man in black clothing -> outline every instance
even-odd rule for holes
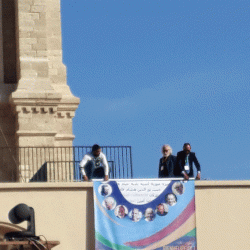
[[[183,151],[178,152],[177,155],[177,166],[180,170],[183,175],[185,180],[189,180],[189,177],[193,177],[194,176],[193,167],[193,163],[194,163],[197,170],[197,173],[196,180],[200,180],[201,176],[201,170],[200,165],[196,157],[194,152],[191,152],[191,146],[189,143],[185,143],[183,146]]]

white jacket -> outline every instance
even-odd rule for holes
[[[97,157],[96,157],[91,153],[93,152],[90,152],[85,155],[84,156],[82,160],[79,165],[80,165],[80,170],[81,168],[82,175],[86,175],[84,168],[89,161],[93,161],[92,162],[95,168],[101,167],[100,166],[101,162],[104,168],[104,171],[105,175],[108,175],[109,171],[109,168],[107,160],[105,154],[101,152],[99,156]]]

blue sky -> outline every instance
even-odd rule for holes
[[[132,145],[134,176],[138,178],[154,178],[158,176],[158,163],[161,156],[161,145],[170,144],[175,154],[181,150],[184,142],[189,142],[201,165],[203,178],[214,180],[240,180],[249,179],[250,173],[249,145],[250,137],[250,70],[250,2],[244,0],[232,1],[155,0],[87,0],[61,0],[63,45],[63,61],[67,67],[68,83],[73,94],[80,98],[81,102],[73,122],[73,130],[76,137],[73,145],[92,145],[96,143],[103,145]]]

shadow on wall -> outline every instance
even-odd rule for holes
[[[44,163],[40,168],[30,180],[30,182],[46,182],[48,181],[47,176],[47,163]]]
[[[16,158],[16,148],[14,147],[7,147],[5,146],[6,144],[5,140],[8,140],[8,142],[14,140],[14,135],[8,134],[2,135],[4,134],[0,133],[0,146],[1,144],[0,153],[0,182],[15,182],[17,178],[17,173],[18,165],[15,158]],[[12,143],[9,144],[12,145]]]
[[[17,84],[6,84],[2,82],[1,84],[0,82],[0,103],[8,104],[7,103],[9,102],[9,98],[13,91],[14,92],[16,90],[17,86]]]
[[[93,193],[93,189],[90,190],[92,191],[87,192],[86,207],[86,227],[87,225],[86,236],[87,241],[86,244],[86,249],[95,249],[95,236],[94,219],[94,206]]]

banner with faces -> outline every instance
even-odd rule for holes
[[[128,180],[113,180],[106,182],[94,181],[95,220],[96,241],[96,245],[95,249],[116,249],[114,250],[139,249],[161,250],[170,249],[196,249],[195,210],[194,187],[194,181],[190,181],[186,182],[178,180],[161,179],[153,180],[147,179],[135,180],[132,179]]]

